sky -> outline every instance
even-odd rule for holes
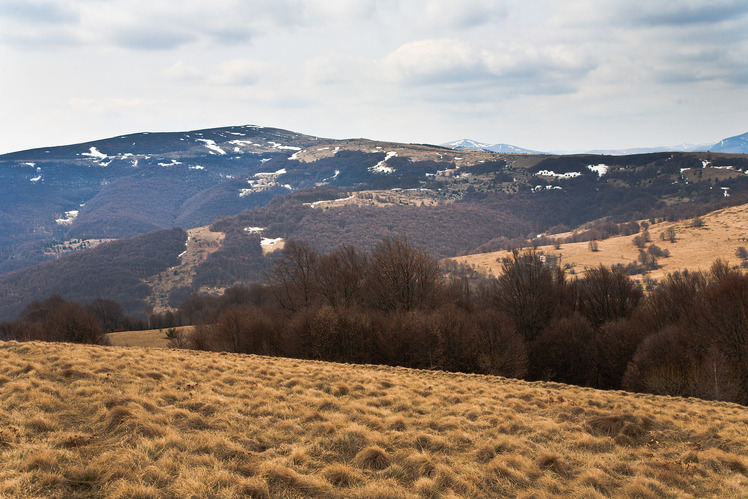
[[[630,148],[713,142],[748,131],[748,0],[729,0],[243,0],[0,0],[0,153],[81,142],[142,131],[177,131],[245,124],[270,126],[328,138],[357,138],[435,144],[465,138],[491,143],[506,143],[540,151]]]

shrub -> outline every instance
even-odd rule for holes
[[[748,250],[743,246],[741,246],[736,249],[735,255],[742,260],[748,260]]]

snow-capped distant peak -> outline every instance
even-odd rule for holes
[[[463,139],[441,144],[442,146],[454,149],[464,149],[487,150],[490,146],[490,144],[480,142],[469,139]]]
[[[441,146],[457,150],[472,151],[478,151],[499,153],[522,154],[544,154],[537,151],[530,150],[507,144],[502,143],[490,144],[480,142],[469,139],[464,139],[460,140],[441,144]]]

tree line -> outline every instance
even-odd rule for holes
[[[265,282],[228,288],[221,296],[191,294],[176,311],[149,316],[150,327],[165,328],[194,323],[194,330],[175,333],[171,341],[173,347],[304,358],[340,362],[379,364],[489,374],[532,380],[547,380],[605,389],[619,389],[675,396],[690,396],[748,404],[748,276],[718,260],[708,272],[676,272],[668,275],[648,295],[619,267],[598,266],[581,277],[569,278],[561,268],[541,259],[533,250],[515,251],[503,262],[500,276],[477,279],[447,279],[431,255],[413,246],[405,236],[382,238],[370,251],[344,245],[322,254],[303,241],[289,241],[278,257]],[[145,328],[145,323],[124,315],[116,302],[98,299],[83,305],[55,296],[28,305],[17,321],[0,324],[0,339],[68,341],[106,344],[105,331]]]
[[[561,268],[545,263],[535,251],[515,252],[503,262],[501,276],[478,279],[445,279],[435,259],[413,246],[405,236],[383,238],[368,252],[347,244],[321,254],[305,242],[289,241],[264,283],[230,288],[221,296],[191,295],[169,319],[170,325],[199,324],[191,333],[183,333],[172,341],[178,347],[284,356],[343,362],[382,364],[489,374],[532,380],[547,380],[605,389],[618,389],[748,403],[748,276],[717,260],[709,272],[676,272],[669,275],[647,296],[621,267],[597,267],[578,278],[570,279]]]
[[[107,345],[110,343],[105,333],[121,330],[145,330],[145,324],[142,320],[125,314],[121,305],[113,300],[98,298],[84,304],[65,299],[59,295],[53,295],[41,301],[35,301],[25,307],[17,320],[8,322],[0,322],[0,340],[33,341],[52,341]]]

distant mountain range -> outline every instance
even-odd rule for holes
[[[499,143],[495,144],[489,144],[467,139],[463,139],[445,143],[439,145],[457,150],[475,151],[479,151],[510,154],[547,154],[545,153],[522,148],[508,144]]]
[[[66,146],[42,148],[0,155],[0,321],[15,318],[25,305],[55,293],[80,301],[106,297],[121,302],[127,312],[142,315],[146,307],[165,302],[176,305],[193,291],[208,291],[260,280],[276,258],[266,246],[274,241],[302,240],[325,253],[345,243],[368,249],[386,236],[402,234],[437,258],[488,251],[519,244],[544,232],[557,233],[595,221],[679,217],[729,204],[748,202],[748,156],[728,154],[746,148],[746,136],[731,137],[713,146],[713,152],[664,152],[632,155],[590,154],[563,155],[543,154],[509,145],[459,141],[449,147],[355,139],[332,139],[251,125],[168,133],[139,133]],[[208,225],[226,237],[184,276],[183,265],[193,242],[185,231]],[[185,277],[172,289],[166,289],[167,275]]]
[[[614,149],[602,149],[571,151],[552,151],[544,152],[527,149],[503,143],[490,144],[468,139],[463,139],[440,144],[442,146],[457,150],[494,152],[499,153],[526,154],[594,154],[617,155],[644,154],[660,152],[714,152],[740,154],[748,154],[748,132],[743,134],[727,138],[713,144],[709,143],[697,144],[681,144],[673,146],[665,146],[642,148]]]

